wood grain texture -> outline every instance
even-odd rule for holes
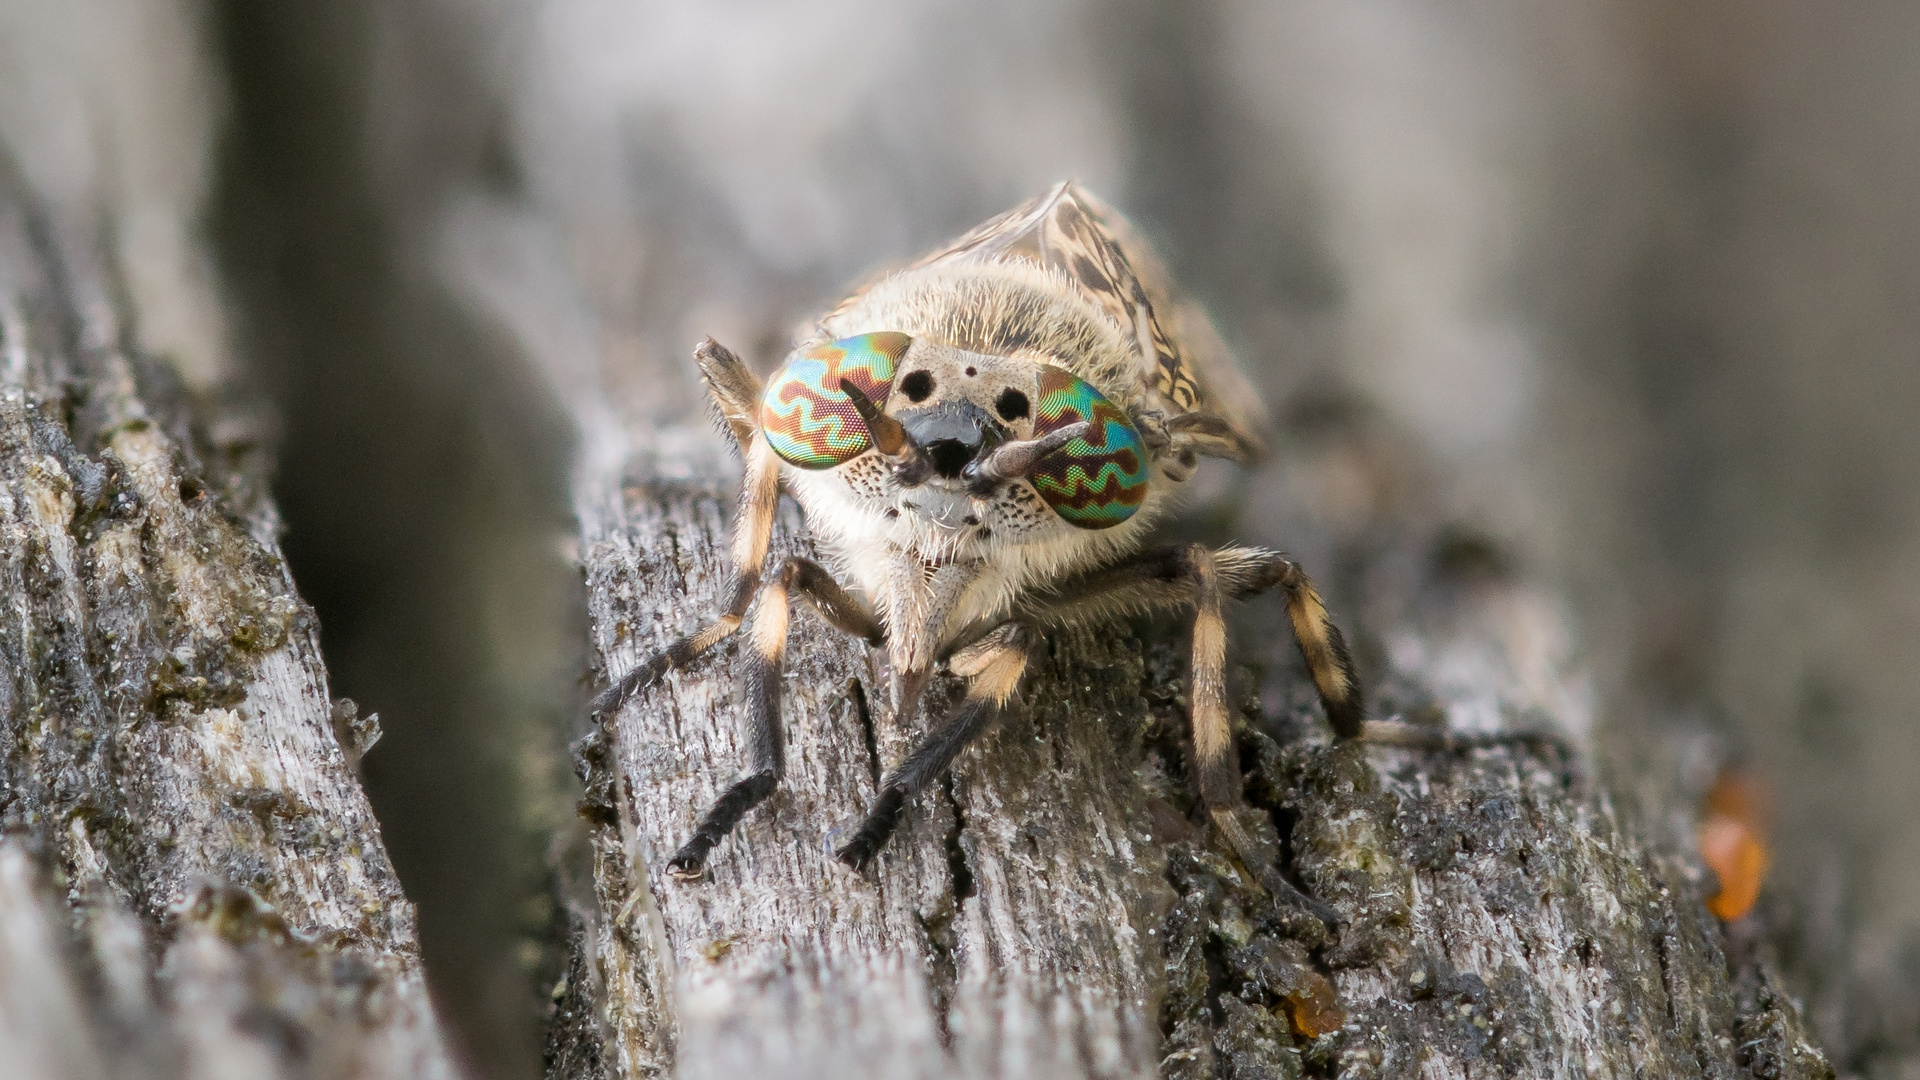
[[[620,1062],[634,1076],[659,1071],[677,1046],[683,1075],[734,1075],[775,1062],[834,1072],[851,1044],[873,1042],[899,1075],[944,1075],[948,1052],[1025,1076],[1042,1061],[1053,1075],[1127,1075],[1155,1044],[1137,938],[1152,924],[1157,876],[1140,856],[1142,812],[1107,730],[1131,696],[1138,717],[1137,672],[1065,685],[1048,678],[1034,687],[1046,707],[991,734],[955,771],[951,786],[920,799],[870,877],[852,876],[830,859],[836,833],[856,827],[886,766],[904,756],[909,736],[884,709],[885,693],[865,649],[829,632],[808,613],[797,617],[786,683],[787,780],[714,855],[708,882],[683,886],[664,878],[664,860],[743,761],[732,642],[703,666],[637,698],[621,712],[610,735],[619,823],[598,843],[601,911],[614,914],[598,944],[606,972],[653,1007],[613,1011]],[[608,525],[591,547],[598,640],[618,664],[631,664],[705,615],[724,587],[724,502],[711,493],[634,486],[615,495]],[[1093,823],[1088,848],[1060,846],[1014,824],[1026,817],[1041,831],[1066,812]],[[1065,928],[1052,949],[1033,950],[1025,925],[1040,917]],[[784,516],[774,555],[803,551],[790,513]],[[651,606],[645,599],[658,587],[684,591],[691,603]],[[1025,999],[1064,1003],[1040,1024]],[[1010,827],[963,829],[969,815]],[[1009,758],[1024,767],[976,769]]]
[[[330,701],[312,614],[296,592],[276,542],[277,516],[264,491],[258,421],[187,393],[159,358],[140,354],[128,329],[135,321],[97,217],[51,211],[0,147],[0,718],[0,1076],[60,1080],[94,1077],[445,1077],[455,1074],[426,996],[413,919],[334,725],[352,732],[347,710]]]
[[[1026,706],[973,748],[909,812],[874,874],[851,877],[829,859],[836,835],[857,823],[881,772],[904,754],[909,738],[888,713],[876,656],[797,614],[787,684],[788,779],[712,856],[709,882],[671,882],[663,862],[743,762],[736,644],[634,699],[582,745],[598,900],[583,915],[550,1077],[704,1077],[1825,1076],[1831,1073],[1761,949],[1733,949],[1704,906],[1685,787],[1674,779],[1632,785],[1625,802],[1595,776],[1586,746],[1595,705],[1567,647],[1567,623],[1548,597],[1509,576],[1450,565],[1442,517],[1406,512],[1342,540],[1346,609],[1385,735],[1450,733],[1454,742],[1333,744],[1273,597],[1235,612],[1235,723],[1249,802],[1243,820],[1296,880],[1343,915],[1338,933],[1276,906],[1208,832],[1189,786],[1183,639],[1176,627],[1121,627],[1055,636],[1025,687]],[[612,675],[696,625],[721,603],[729,500],[718,486],[650,479],[586,474],[579,495],[595,648]],[[1345,1027],[1320,1035],[1308,1011],[1317,979],[1335,986]],[[807,551],[803,521],[787,506],[776,531],[775,554]],[[1362,434],[1345,453],[1376,454]]]

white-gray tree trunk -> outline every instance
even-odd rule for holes
[[[666,877],[663,863],[743,762],[733,647],[634,699],[581,747],[593,833],[595,904],[582,911],[550,1077],[1113,1077],[1826,1076],[1830,1071],[1759,949],[1734,951],[1703,905],[1703,872],[1686,854],[1691,816],[1678,780],[1650,776],[1627,805],[1597,783],[1584,745],[1590,709],[1555,606],[1501,568],[1498,553],[1409,512],[1335,544],[1340,612],[1357,637],[1376,716],[1430,729],[1519,737],[1444,751],[1330,742],[1274,602],[1252,601],[1240,618],[1249,825],[1276,846],[1287,872],[1348,920],[1337,935],[1276,907],[1198,821],[1182,767],[1186,737],[1179,634],[1122,627],[1053,639],[1024,693],[1030,709],[983,739],[915,806],[871,877],[848,876],[830,861],[835,831],[852,827],[912,737],[890,717],[872,655],[807,616],[796,617],[785,708],[789,770],[781,789],[714,852],[710,881],[688,885]],[[578,492],[595,648],[615,676],[719,610],[731,501],[716,483],[665,482],[614,468],[584,475]],[[1330,976],[1347,1023],[1338,1034],[1304,1038],[1289,1019],[1319,975]],[[1354,431],[1294,468],[1385,465],[1386,441]],[[806,549],[802,521],[785,514],[775,552]]]
[[[135,1078],[435,1078],[455,1075],[426,994],[410,906],[391,867],[351,762],[375,730],[345,702],[330,702],[314,624],[277,549],[275,507],[265,494],[257,416],[194,397],[165,363],[131,345],[135,312],[101,216],[65,214],[30,185],[8,146],[0,144],[0,1077],[36,1080]]]

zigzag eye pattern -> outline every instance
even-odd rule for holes
[[[1094,387],[1063,369],[1042,365],[1034,409],[1036,437],[1084,419],[1092,423],[1089,431],[1041,461],[1028,478],[1040,495],[1066,521],[1081,528],[1096,529],[1114,526],[1133,516],[1145,499],[1149,477],[1148,459],[1139,435],[1125,414]]]
[[[895,332],[874,332],[819,345],[794,353],[768,383],[761,401],[760,426],[775,454],[797,467],[814,470],[833,468],[865,452],[871,445],[870,436],[848,397],[838,389],[839,380],[846,379],[858,386],[875,403],[883,406],[892,388],[896,363],[912,341],[908,335]]]

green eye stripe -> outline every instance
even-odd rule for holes
[[[1112,527],[1130,518],[1145,500],[1150,472],[1144,445],[1126,415],[1095,388],[1064,369],[1043,365],[1038,383],[1034,430],[1036,437],[1086,419],[1091,425],[1090,430],[1040,462],[1028,479],[1045,501],[1065,520],[1078,527],[1093,529]]]
[[[849,399],[839,388],[841,378],[852,382],[876,404],[884,404],[891,391],[896,363],[912,341],[907,335],[894,332],[876,332],[843,339],[795,352],[767,384],[761,401],[760,426],[771,447],[781,458],[803,469],[833,468],[865,452],[871,445],[870,436]]]

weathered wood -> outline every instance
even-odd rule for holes
[[[443,1077],[455,1074],[426,996],[413,918],[335,728],[369,737],[370,725],[329,699],[314,621],[281,559],[253,417],[187,393],[160,359],[139,353],[130,301],[100,213],[73,213],[77,192],[44,199],[0,145],[0,718],[0,1075],[56,1080],[96,1077]]]
[[[1274,845],[1288,873],[1343,916],[1338,934],[1276,907],[1197,819],[1186,778],[1183,668],[1177,631],[1120,627],[1053,641],[1025,693],[1030,709],[983,740],[912,810],[872,876],[851,877],[829,860],[834,832],[851,827],[908,738],[888,716],[873,659],[808,616],[797,616],[786,692],[789,773],[780,791],[713,854],[711,881],[683,885],[664,876],[664,861],[742,762],[733,648],[637,697],[581,746],[598,902],[583,918],[549,1076],[1380,1076],[1821,1076],[1831,1073],[1760,950],[1741,947],[1730,965],[1723,930],[1701,904],[1705,875],[1691,854],[1689,793],[1675,777],[1638,784],[1625,804],[1592,776],[1590,695],[1565,653],[1566,623],[1545,595],[1512,577],[1484,544],[1443,528],[1444,517],[1398,505],[1337,536],[1320,529],[1298,539],[1340,559],[1340,607],[1357,636],[1377,718],[1456,738],[1452,745],[1331,744],[1274,603],[1257,600],[1239,613],[1248,825]],[[596,649],[609,673],[621,672],[718,609],[729,501],[718,484],[658,481],[637,456],[630,475],[587,469],[578,492]],[[1386,443],[1356,430],[1286,470],[1255,477],[1253,491],[1314,490],[1304,471],[1382,468]],[[1345,1028],[1313,1039],[1302,1035],[1321,975],[1336,987]],[[805,550],[803,522],[785,514],[775,551]]]

